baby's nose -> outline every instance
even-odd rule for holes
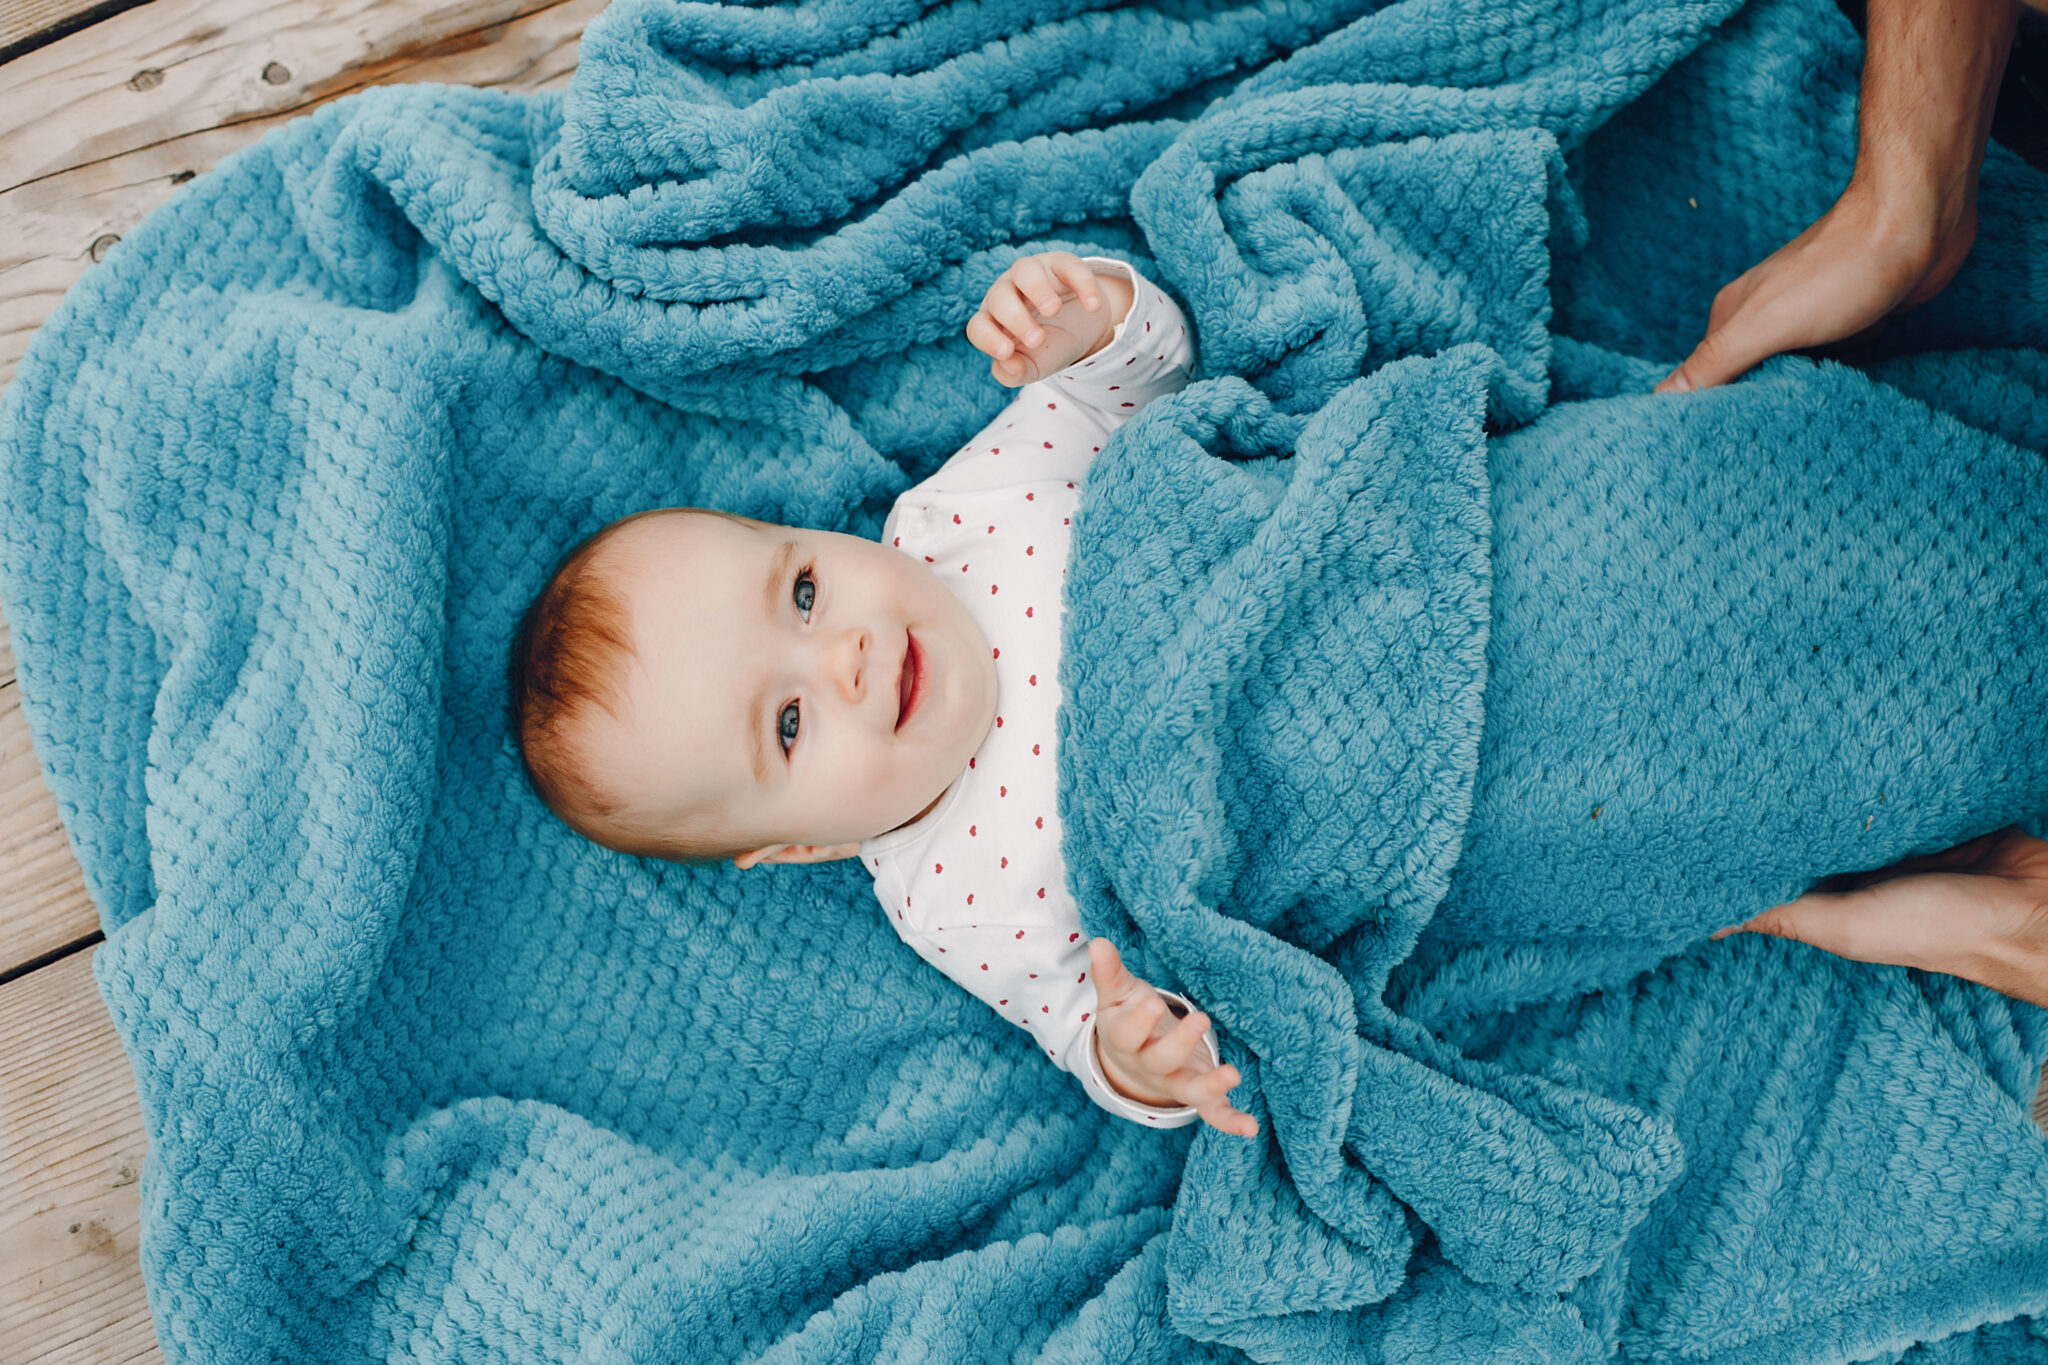
[[[842,635],[838,652],[839,658],[834,672],[843,696],[850,704],[861,701],[871,680],[870,673],[873,662],[873,633],[865,628],[852,628]]]

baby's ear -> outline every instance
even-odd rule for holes
[[[742,870],[761,863],[814,863],[858,856],[860,846],[857,841],[826,846],[802,845],[771,845],[742,854],[734,859],[735,867]]]

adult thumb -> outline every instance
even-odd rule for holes
[[[1741,375],[1774,353],[1777,348],[1746,335],[1740,311],[1737,317],[1706,335],[1685,361],[1656,385],[1653,393],[1683,393],[1722,385]]]
[[[1721,928],[1710,935],[1710,940],[1716,940],[1738,933],[1749,932],[1762,933],[1778,937],[1797,938],[1798,934],[1794,932],[1791,916],[1779,912],[1787,910],[1787,906],[1776,906],[1743,922]]]
[[[1774,906],[1740,924],[1724,928],[1710,936],[1715,939],[1737,932],[1750,932],[1801,942],[1834,954],[1868,961],[1868,945],[1857,940],[1868,937],[1869,925],[1859,925],[1858,916],[1865,903],[1852,895],[1810,892],[1794,901]]]

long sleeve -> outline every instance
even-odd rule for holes
[[[1002,923],[952,924],[923,933],[903,921],[898,931],[919,955],[988,1004],[996,1013],[1026,1029],[1053,1062],[1076,1077],[1094,1102],[1118,1116],[1159,1128],[1183,1126],[1197,1118],[1192,1106],[1154,1107],[1124,1096],[1108,1082],[1095,1049],[1095,988],[1089,981],[1088,941],[1077,925],[1058,922],[1049,916]],[[1212,1029],[1204,1037],[1213,1064],[1220,1064],[1220,1054]],[[1172,992],[1160,992],[1185,1012],[1192,1003]]]
[[[1163,1128],[1193,1121],[1191,1108],[1157,1109],[1128,1100],[1107,1084],[1094,1049],[1095,994],[1076,906],[1066,891],[1057,805],[1057,716],[1063,582],[1071,522],[1089,466],[1112,432],[1153,400],[1186,384],[1195,352],[1181,311],[1165,293],[1119,262],[1093,257],[1091,267],[1125,272],[1133,286],[1133,305],[1103,349],[1057,374],[1019,389],[1011,404],[931,477],[901,495],[883,526],[883,542],[927,565],[973,616],[990,644],[997,675],[997,715],[988,736],[932,812],[915,824],[863,842],[860,852],[891,925],[920,956],[1031,1034],[1049,1058],[1079,1079],[1095,1103],[1127,1119]]]
[[[1017,485],[1027,480],[1081,480],[1111,432],[1138,414],[1149,402],[1183,388],[1192,376],[1196,351],[1184,314],[1166,293],[1123,262],[1093,256],[1085,262],[1100,273],[1115,271],[1131,281],[1133,305],[1102,350],[1047,378],[1019,388],[1013,401],[930,477],[902,495],[912,503],[938,492],[966,492]]]

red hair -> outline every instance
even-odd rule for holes
[[[594,707],[617,718],[621,678],[633,655],[628,607],[598,559],[611,540],[625,527],[642,518],[675,514],[717,515],[749,525],[761,524],[712,509],[672,508],[650,509],[609,523],[570,550],[524,614],[515,637],[508,668],[510,720],[528,778],[546,806],[578,832],[618,851],[690,862],[727,860],[746,850],[711,846],[688,838],[649,840],[626,836],[613,821],[620,807],[590,767],[577,739]]]

